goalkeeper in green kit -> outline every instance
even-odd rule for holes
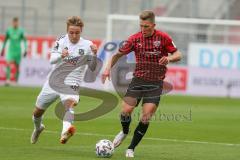
[[[11,66],[15,65],[16,67],[16,71],[15,78],[16,82],[18,80],[19,70],[19,65],[21,60],[22,54],[23,53],[24,53],[23,56],[25,57],[27,53],[27,43],[26,38],[24,34],[24,30],[19,27],[19,21],[17,17],[14,17],[12,21],[12,27],[9,27],[7,30],[5,38],[1,52],[1,56],[4,56],[4,51],[7,41],[9,41],[9,45],[7,50],[6,59],[6,65],[7,63],[6,70],[6,84],[8,85],[10,82],[10,77],[11,71],[13,67]],[[24,43],[24,50],[22,50],[21,44]]]

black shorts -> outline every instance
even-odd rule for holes
[[[124,97],[124,101],[130,105],[133,106],[138,106],[138,105],[142,99],[142,105],[145,103],[152,103],[158,106],[160,101],[160,97],[162,93],[163,83],[163,81],[147,81],[140,78],[134,77],[129,85],[126,93]]]

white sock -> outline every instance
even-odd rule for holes
[[[33,114],[32,119],[34,124],[34,128],[37,130],[41,128],[40,127],[42,123],[42,116],[40,117],[35,117]]]
[[[74,120],[74,112],[73,108],[69,108],[65,113],[63,120],[63,125],[62,134],[68,130],[71,126]]]

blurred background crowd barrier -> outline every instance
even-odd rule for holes
[[[109,42],[113,42],[117,44],[139,30],[138,17],[139,13],[145,9],[150,9],[154,11],[157,17],[156,20],[157,28],[170,34],[176,45],[183,54],[183,60],[176,64],[170,66],[165,80],[171,82],[174,87],[172,94],[179,94],[228,97],[240,97],[240,56],[240,17],[239,15],[240,1],[236,0],[150,0],[97,0],[70,0],[68,1],[62,0],[23,0],[10,0],[6,1],[0,1],[0,48],[2,45],[7,27],[11,25],[11,21],[13,17],[19,17],[21,26],[25,29],[28,42],[28,52],[27,57],[22,60],[20,68],[20,78],[17,84],[25,86],[41,86],[46,78],[46,76],[50,69],[50,65],[48,62],[49,54],[56,38],[62,34],[66,33],[66,18],[73,15],[80,15],[85,24],[82,36],[94,41],[99,47],[98,57],[105,63],[111,55],[117,51],[117,47],[110,51],[104,50],[104,46]],[[84,83],[83,85],[91,87],[98,86],[98,89],[102,89],[113,90],[112,85],[109,81],[106,85],[102,85],[99,80],[100,73],[95,83]],[[0,84],[3,84],[5,77],[5,61],[2,56],[0,59]],[[132,53],[128,57],[128,63],[134,62],[134,57]]]

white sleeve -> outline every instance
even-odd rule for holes
[[[62,47],[62,46],[60,42],[61,41],[56,41],[54,46],[51,52],[50,58],[50,62],[51,64],[55,64],[61,61],[62,57],[61,59]]]
[[[50,58],[50,62],[51,64],[55,64],[61,61],[61,54],[56,52],[52,52]]]

